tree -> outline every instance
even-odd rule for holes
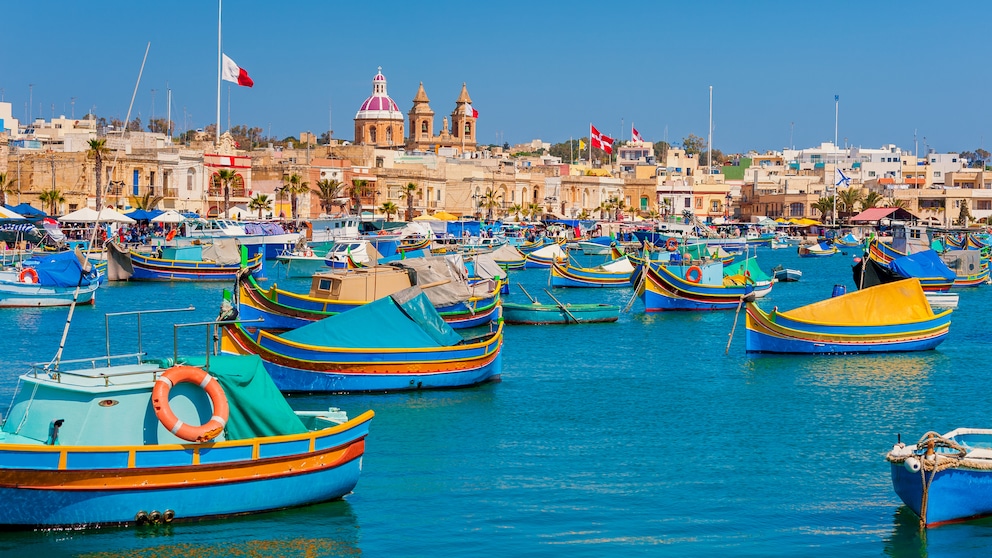
[[[350,195],[353,201],[353,210],[356,215],[361,215],[362,207],[362,202],[361,198],[366,195],[370,188],[367,180],[359,179],[352,179],[352,186],[350,190]]]
[[[297,217],[298,195],[309,192],[309,183],[305,181],[298,173],[293,173],[288,177],[284,178],[287,187],[286,192],[290,197],[291,207],[291,219],[295,221]]]
[[[227,218],[230,207],[230,185],[235,179],[237,175],[236,171],[232,169],[220,169],[215,176],[223,190],[223,216]]]
[[[520,221],[521,214],[525,208],[519,204],[512,204],[508,209],[509,214],[514,214],[517,221]]]
[[[13,184],[17,181],[13,179],[8,181],[7,177],[7,173],[0,173],[0,206],[6,205],[8,201],[6,197],[8,193],[14,194]]]
[[[530,203],[527,208],[532,220],[539,220],[539,218],[543,213],[543,208],[540,204],[536,203]]]
[[[959,214],[957,220],[958,225],[962,227],[967,227],[971,219],[971,216],[969,208],[967,199],[961,199],[960,202],[960,209]]]
[[[173,124],[172,120],[167,120],[163,118],[157,118],[153,119],[150,119],[147,125],[148,132],[168,134],[170,129]]]
[[[317,196],[323,212],[329,214],[333,207],[342,205],[337,200],[342,197],[344,184],[339,181],[332,179],[322,179],[317,181],[317,190],[312,190]]]
[[[259,193],[250,199],[248,207],[249,210],[258,210],[258,219],[262,219],[263,211],[271,211],[272,207],[272,201],[267,194]]]
[[[563,161],[570,163],[574,163],[576,159],[582,158],[582,150],[579,149],[579,140],[572,140],[564,142],[558,143],[552,145],[548,152],[552,156],[560,158]]]
[[[852,216],[856,210],[857,205],[862,201],[863,197],[859,188],[851,187],[837,192],[837,206],[842,209],[841,215]]]
[[[873,191],[869,191],[862,200],[861,203],[862,210],[870,208],[878,207],[884,200],[883,196],[877,192]]]
[[[892,207],[904,209],[908,209],[909,205],[909,200],[902,198],[898,199],[890,198],[885,201],[884,207]]]
[[[664,141],[660,141],[653,144],[653,149],[655,156],[656,162],[661,163],[665,161],[670,144]]]
[[[493,210],[501,205],[502,198],[499,194],[491,189],[487,189],[486,193],[482,197],[480,201],[480,207],[486,208],[487,212],[487,221],[491,221],[493,217]]]
[[[92,154],[95,160],[95,173],[96,207],[97,211],[102,210],[102,197],[104,189],[101,179],[102,173],[103,156],[111,151],[106,146],[106,139],[94,139],[88,141],[89,150],[87,152],[88,155]]]
[[[151,192],[147,192],[142,196],[130,196],[129,198],[131,206],[136,209],[146,209],[144,210],[156,209],[159,203],[160,203],[165,199],[161,196],[154,196]]]
[[[44,205],[48,205],[50,209],[49,214],[53,216],[57,215],[58,205],[65,202],[65,198],[58,189],[53,188],[53,189],[39,193],[39,201]]]
[[[721,166],[726,157],[719,149],[712,149],[712,164],[715,168]],[[710,165],[709,152],[705,150],[700,152],[698,156],[699,166]]]
[[[697,155],[703,152],[706,147],[706,139],[690,134],[682,140],[683,147],[687,155]]]
[[[398,213],[398,208],[394,202],[390,201],[385,201],[380,208],[380,211],[386,215],[386,220],[389,221],[391,220],[391,215]]]
[[[136,117],[128,123],[127,131],[140,132],[142,129],[142,123],[140,117]]]
[[[406,216],[406,221],[412,221],[414,208],[414,195],[418,189],[418,187],[415,183],[411,182],[402,187],[401,198],[405,198],[407,203]]]
[[[821,220],[826,221],[827,217],[832,213],[834,206],[834,198],[831,194],[831,196],[822,197],[810,207],[819,211]]]

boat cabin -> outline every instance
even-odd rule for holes
[[[329,300],[358,301],[369,301],[381,298],[410,287],[414,284],[410,274],[405,270],[389,266],[377,266],[343,271],[318,273],[313,276],[309,297]]]

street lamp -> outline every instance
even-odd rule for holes
[[[732,196],[729,190],[725,197],[726,201],[725,206],[725,221],[729,221],[730,215],[730,205],[732,200]]]

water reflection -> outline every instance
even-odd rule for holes
[[[360,529],[357,517],[348,501],[337,501],[307,507],[229,519],[158,526],[99,529],[76,531],[44,531],[0,534],[0,554],[36,555],[40,556],[73,555],[101,557],[146,556],[190,558],[232,556],[254,557],[271,556],[357,556],[362,554],[359,544]]]
[[[922,530],[916,515],[907,506],[900,506],[894,513],[892,534],[884,541],[884,555],[896,557],[917,556],[933,558],[987,556],[992,545],[992,518],[963,522]]]

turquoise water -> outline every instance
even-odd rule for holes
[[[146,528],[0,534],[0,554],[55,555],[94,553],[171,556],[480,556],[703,556],[890,555],[969,556],[987,553],[992,538],[992,520],[940,527],[920,537],[916,519],[892,492],[885,455],[899,434],[913,442],[927,430],[990,426],[985,346],[991,288],[963,290],[948,339],[935,351],[905,356],[745,356],[742,315],[728,353],[724,353],[734,320],[733,312],[645,314],[639,300],[617,323],[576,326],[506,326],[503,382],[462,390],[362,396],[292,396],[295,408],[341,407],[353,416],[369,408],[376,410],[359,485],[344,501],[239,519]],[[212,320],[217,314],[222,286],[203,284],[109,284],[99,291],[96,307],[76,309],[65,358],[104,353],[104,312],[195,305],[194,313],[145,319],[143,346],[152,355],[171,355],[174,321]],[[55,354],[66,310],[6,310],[0,400],[9,401],[16,377],[29,362],[48,360]],[[779,263],[804,271],[802,282],[778,284],[761,305],[788,309],[829,296],[835,283],[851,287],[850,256],[800,260],[793,250],[760,249],[759,259],[766,270]],[[628,303],[630,289],[559,289],[554,292],[562,301]],[[544,301],[547,272],[526,269],[510,276]],[[110,325],[116,353],[134,348],[133,319]],[[202,331],[181,331],[183,351],[202,351],[205,341]],[[307,281],[280,279],[270,266],[268,276],[286,288],[303,291]],[[524,300],[515,286],[509,300]]]

